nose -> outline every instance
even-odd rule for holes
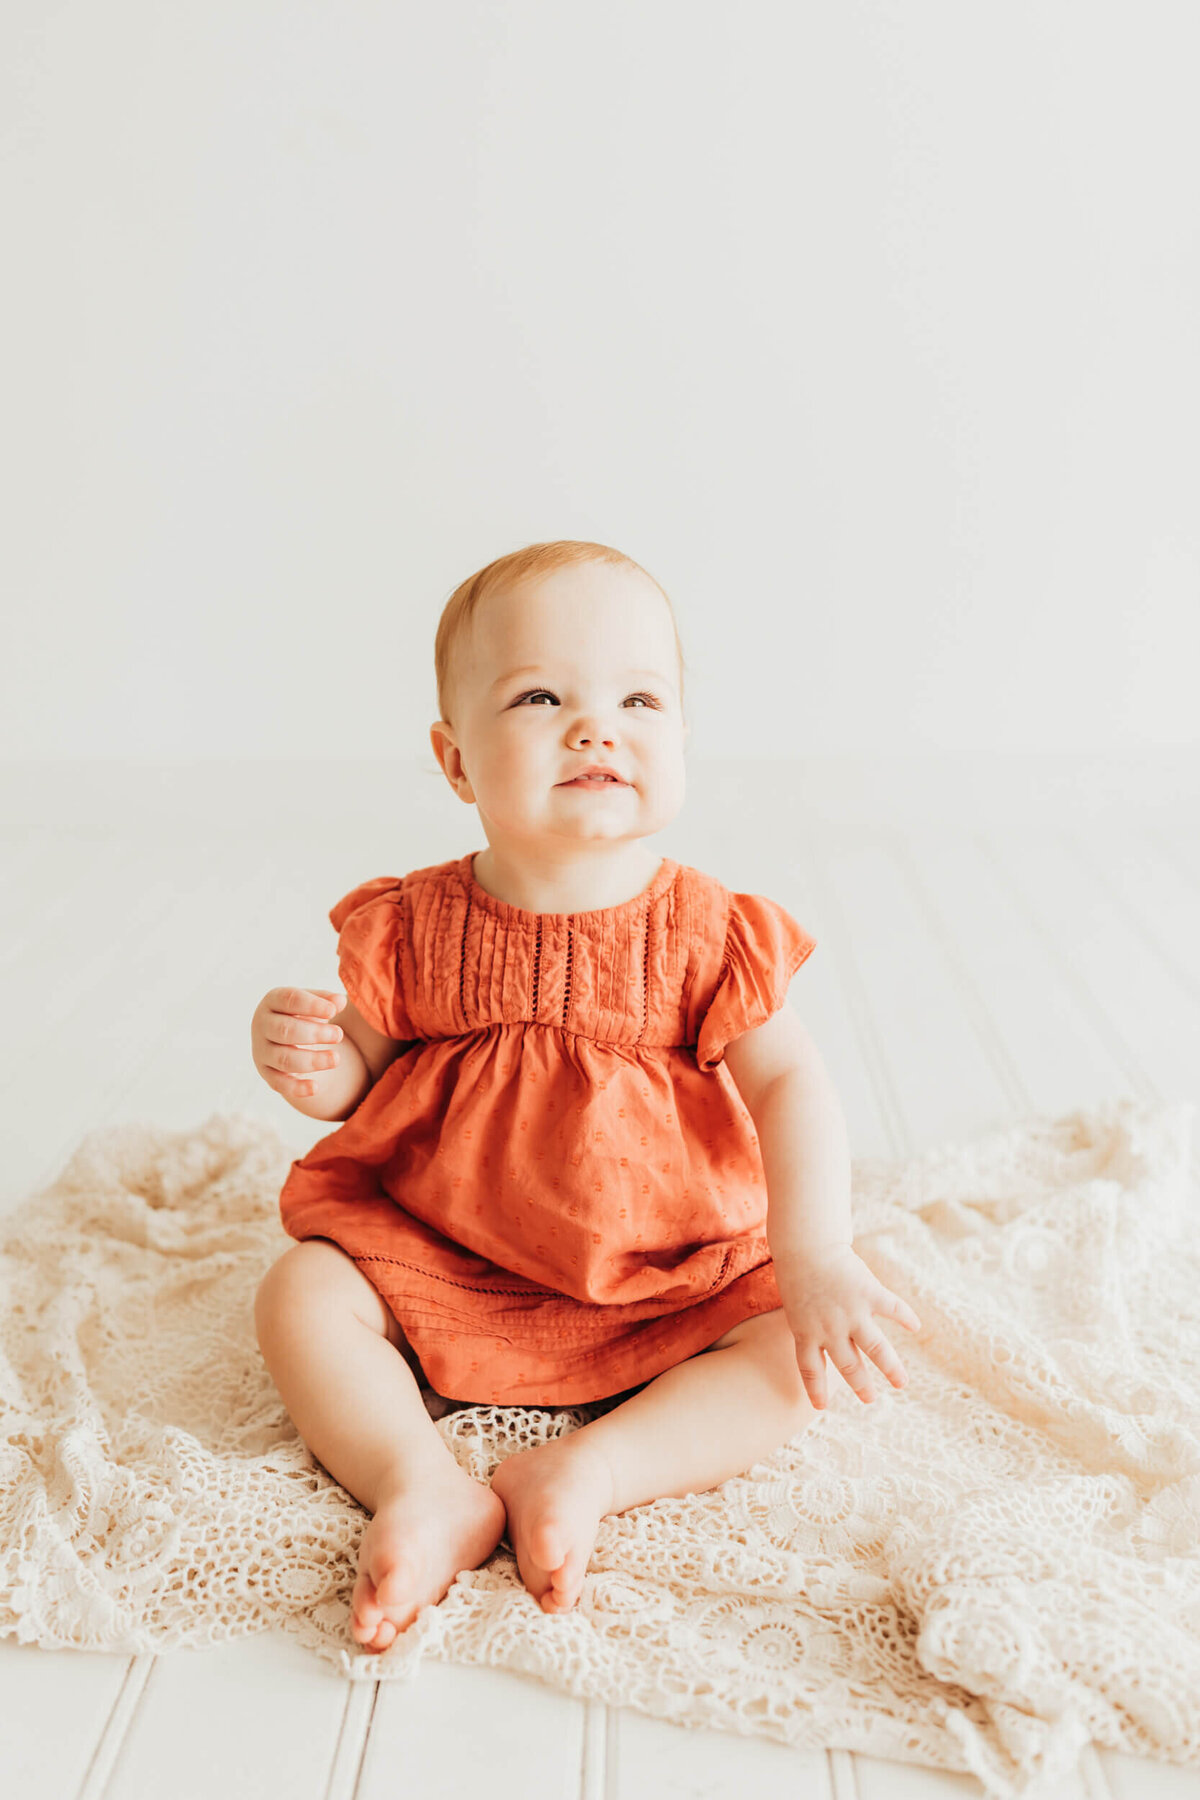
[[[616,740],[611,731],[605,735],[591,735],[587,727],[594,727],[594,721],[584,720],[571,731],[568,735],[569,742],[573,745],[580,746],[589,746],[598,741],[603,745],[609,748],[613,747]]]

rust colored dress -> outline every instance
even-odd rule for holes
[[[291,1165],[279,1197],[282,1225],[293,1238],[327,1237],[352,1257],[400,1323],[434,1392],[463,1402],[568,1405],[622,1394],[700,1351],[738,1322],[781,1305],[765,1233],[767,1190],[754,1124],[722,1059],[726,1043],[774,1014],[815,941],[772,899],[728,890],[717,879],[666,857],[644,893],[615,907],[572,913],[533,913],[497,899],[476,882],[471,852],[460,859],[359,884],[330,909],[344,993],[370,1023],[404,1047],[352,1115]]]

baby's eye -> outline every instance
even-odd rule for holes
[[[527,700],[533,700],[545,695],[557,704],[556,698],[550,690],[532,690],[518,696],[514,704],[520,704]],[[660,708],[660,703],[654,696],[644,693],[638,693],[627,696],[628,699],[636,699],[645,702],[646,708]]]

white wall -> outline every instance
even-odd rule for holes
[[[1195,673],[1200,660],[1200,111],[1194,103],[1200,16],[1191,0],[1166,3],[748,0],[722,9],[666,0],[315,3],[7,0],[0,23],[4,577],[12,603],[0,689],[0,757],[430,756],[433,629],[451,588],[490,557],[542,537],[595,536],[641,559],[674,595],[688,659],[692,750],[703,755],[1200,746]]]

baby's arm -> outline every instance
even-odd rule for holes
[[[816,1047],[798,1018],[785,1006],[762,1025],[727,1044],[724,1057],[755,1124],[768,1191],[766,1232],[785,1313],[796,1344],[797,1362],[810,1401],[818,1410],[825,1405],[825,1353],[864,1402],[875,1397],[859,1352],[869,1356],[897,1388],[907,1381],[903,1365],[872,1315],[890,1318],[911,1331],[920,1330],[920,1321],[909,1305],[881,1283],[852,1249],[851,1174],[846,1124],[838,1098]]]
[[[776,1261],[852,1242],[849,1151],[845,1123],[838,1098],[815,1043],[795,1013],[786,1004],[763,1024],[726,1044],[725,1062],[752,1118],[761,1148],[768,1192],[767,1235]]]

